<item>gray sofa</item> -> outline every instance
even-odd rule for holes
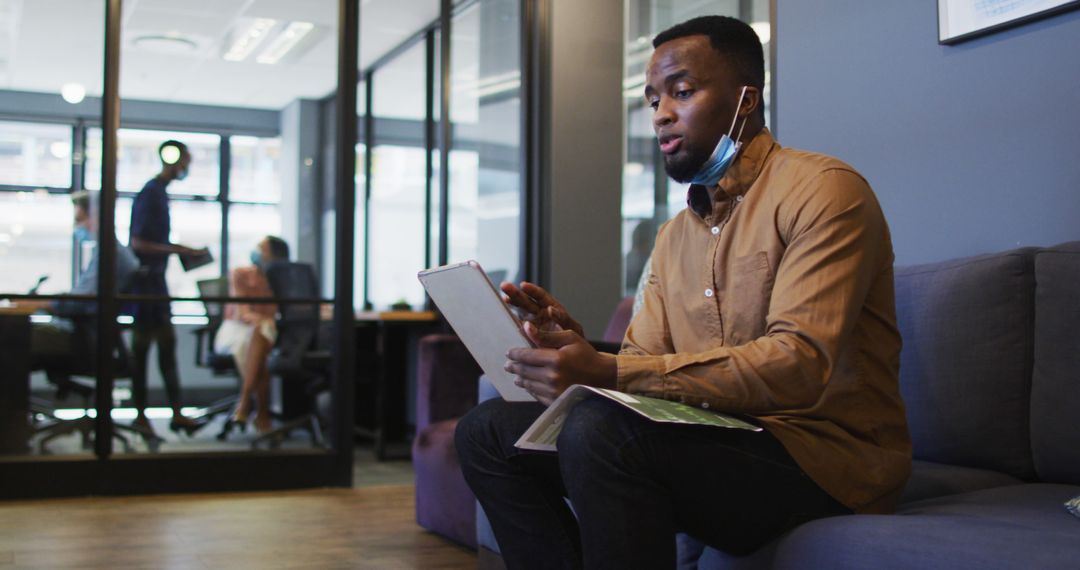
[[[706,569],[776,568],[781,569],[1080,568],[1080,520],[1065,509],[1064,502],[1080,493],[1080,241],[1047,248],[1031,248],[896,269],[897,312],[904,343],[901,360],[901,385],[914,447],[913,473],[896,514],[834,517],[803,524],[750,556],[736,558],[703,546],[687,536],[679,536],[679,567]],[[498,552],[485,520],[480,520],[478,537],[481,548]],[[489,552],[481,551],[481,562],[492,560]]]

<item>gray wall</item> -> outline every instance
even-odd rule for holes
[[[550,289],[582,324],[590,338],[600,338],[621,293],[621,192],[623,124],[622,79],[623,29],[622,14],[623,0],[596,0],[577,2],[567,1],[552,2],[551,27],[551,71],[548,125],[549,135],[544,151],[548,157],[544,168],[543,199],[547,208],[546,227],[541,231],[547,253],[546,272]]]
[[[1028,245],[1047,245],[1080,238],[1080,32],[1079,10],[953,46],[937,45],[936,0],[875,1],[857,0],[777,0],[777,132],[781,144],[835,155],[856,167],[875,189],[891,226],[898,264],[919,263]]]

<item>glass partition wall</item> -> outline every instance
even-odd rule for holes
[[[323,137],[320,101],[333,100],[356,109],[358,0],[226,1],[188,5],[114,0],[56,0],[22,3],[22,9],[0,13],[5,29],[16,30],[0,99],[0,354],[4,377],[0,387],[0,486],[5,497],[268,488],[350,484],[352,467],[351,410],[352,264],[320,257],[327,224],[341,255],[352,255],[354,130]],[[250,369],[242,356],[276,348],[275,356]],[[334,204],[339,214],[327,220],[317,214],[323,204]]]
[[[54,20],[53,9],[42,3],[24,3],[20,9],[0,11],[0,23],[6,31],[3,89],[0,93],[0,461],[25,461],[31,456],[50,454],[56,459],[80,461],[93,460],[99,427],[94,402],[97,387],[94,342],[99,314],[97,273],[100,201],[78,193],[85,185],[85,144],[88,128],[101,122],[105,53],[104,26],[105,0],[62,2],[67,18]],[[92,30],[80,29],[85,22],[97,22]]]
[[[368,309],[422,308],[427,300],[414,275],[424,268],[474,259],[496,280],[525,278],[521,260],[525,231],[521,213],[525,198],[522,163],[521,0],[470,0],[451,3],[447,19],[439,20],[439,0],[416,1],[416,11],[405,14],[388,9],[379,21],[362,24],[361,39],[373,45],[390,41],[390,29],[414,25],[425,16],[431,19],[419,32],[403,38],[381,58],[362,62],[364,91],[372,93],[359,113],[371,119],[359,121],[364,145],[358,148],[358,163],[371,165],[357,176],[366,186],[358,195],[358,211],[367,211],[367,232],[357,232],[357,295]],[[443,102],[449,106],[449,139],[441,140]],[[448,157],[449,171],[445,181],[440,174],[442,152]],[[443,31],[448,31],[450,48],[445,57],[441,50]],[[378,12],[386,2],[375,0],[364,6]],[[448,58],[449,82],[442,81],[444,57]],[[440,87],[450,85],[445,101]]]
[[[538,229],[525,223],[537,215],[533,197],[539,182],[525,175],[525,141],[538,140],[522,102],[540,91],[523,72],[522,46],[538,40],[539,22],[523,23],[528,0],[414,0],[406,11],[394,0],[229,0],[198,4],[111,0],[56,0],[23,4],[11,29],[20,29],[9,81],[0,92],[0,330],[5,379],[0,397],[0,486],[9,497],[277,488],[350,484],[352,474],[354,310],[428,306],[414,273],[426,267],[477,258],[494,279],[535,279],[525,258]],[[245,362],[222,329],[251,323],[270,319],[277,336],[255,326],[274,345],[304,322],[306,349],[275,365],[269,396],[257,381],[245,392]],[[40,324],[95,331],[59,348],[38,341]],[[36,354],[43,347],[80,354],[84,362],[44,370]],[[77,303],[89,324],[67,323],[51,313],[53,305]],[[308,416],[317,418],[321,437],[313,437]]]

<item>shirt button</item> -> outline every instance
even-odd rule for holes
[[[705,291],[705,295],[707,298],[711,298],[714,294],[713,290],[711,289],[706,289]]]
[[[706,409],[710,408],[709,407],[709,405],[707,402],[703,402],[701,405],[701,408]]]
[[[740,202],[743,201],[743,196],[741,195],[737,195],[736,198],[736,202]]]
[[[713,226],[715,227],[712,227],[710,231],[711,231],[712,235],[718,235],[720,232],[720,228],[717,226]]]

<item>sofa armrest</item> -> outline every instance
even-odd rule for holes
[[[433,334],[421,338],[418,350],[416,427],[418,432],[430,424],[462,416],[477,403],[477,381],[482,371],[458,337],[447,334]]]

